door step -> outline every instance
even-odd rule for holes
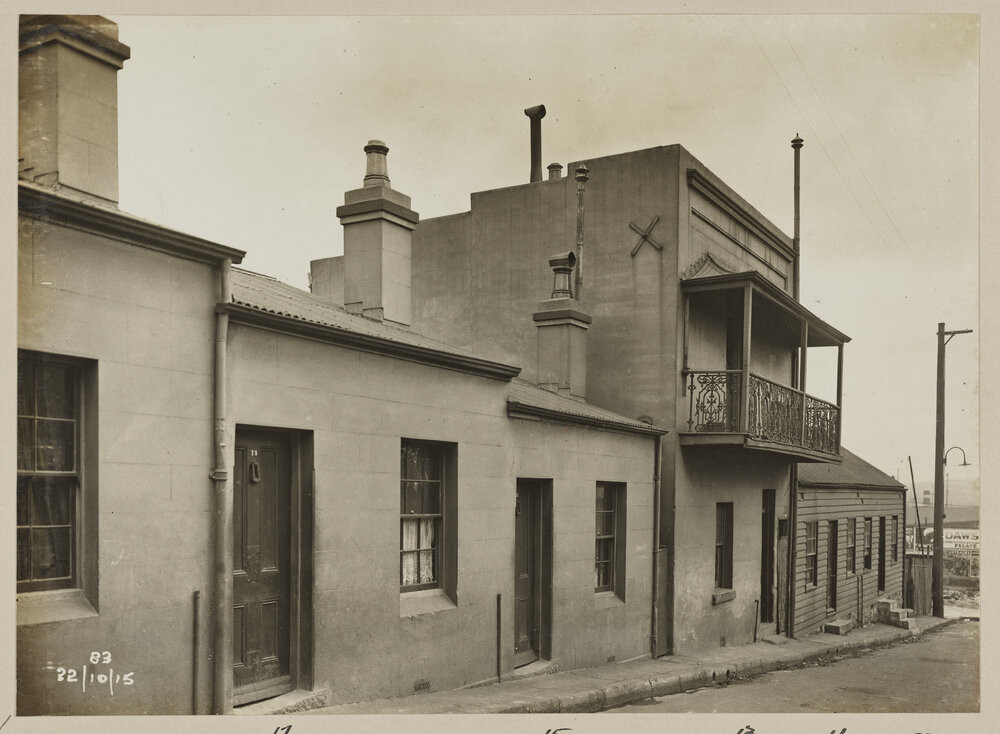
[[[853,629],[855,625],[854,620],[850,619],[837,619],[824,624],[823,631],[826,633],[841,635],[845,635]]]
[[[234,715],[261,715],[288,714],[323,707],[328,704],[330,691],[326,688],[316,690],[296,690],[265,700],[236,707],[232,710]]]

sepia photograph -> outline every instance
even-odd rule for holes
[[[3,569],[17,589],[5,627],[12,658],[0,730],[162,731],[169,727],[271,733],[347,730],[660,731],[667,727],[724,734],[986,731],[980,608],[989,555],[980,544],[984,443],[980,429],[989,290],[981,246],[984,114],[984,12],[976,6],[761,8],[498,6],[487,11],[435,6],[141,7],[104,2],[90,15],[58,14],[27,4],[4,14],[9,150],[17,149],[17,178],[8,191],[6,406],[17,407],[5,456],[16,476]]]

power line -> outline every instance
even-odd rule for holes
[[[820,102],[828,118],[841,141],[849,153],[856,167],[862,176],[885,217],[908,252],[912,255],[913,252],[908,243],[899,230],[891,216],[883,204],[876,189],[871,182],[857,158],[845,136],[843,135],[823,97],[819,92],[784,28],[779,17],[775,19],[798,64],[808,81],[815,95]],[[888,244],[876,226],[876,230],[883,241]],[[874,225],[870,217],[868,217],[869,221]],[[850,187],[845,178],[845,183]]]

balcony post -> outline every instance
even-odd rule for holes
[[[842,343],[838,345],[837,402],[836,441],[836,449],[839,454],[840,441],[842,424],[842,415],[843,411],[842,404],[842,386],[843,370],[844,346]]]
[[[750,434],[749,417],[750,385],[749,387],[752,313],[753,290],[751,285],[745,285],[744,290],[743,319],[743,345],[741,385],[742,398],[740,408],[740,426],[741,432]]]
[[[806,446],[807,409],[806,386],[807,364],[808,332],[808,321],[803,320],[801,328],[801,345],[800,350],[801,354],[800,367],[799,389],[801,392],[801,412],[800,435],[800,446]]]

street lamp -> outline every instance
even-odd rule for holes
[[[964,449],[958,446],[953,446],[946,451],[942,459],[942,463],[947,467],[947,457],[951,450],[957,449],[962,452],[963,460],[959,466],[971,466],[971,464],[967,462],[967,458]],[[950,503],[949,482],[949,474],[945,470],[945,506],[947,507]]]
[[[953,447],[946,452],[944,447],[945,443],[945,347],[954,335],[973,332],[970,330],[946,331],[944,322],[938,324],[936,419],[934,519],[933,557],[932,568],[932,612],[935,617],[944,618],[943,591],[943,531],[944,509],[944,470],[947,458],[947,453],[956,448],[962,451],[964,462],[965,452],[958,447]]]

